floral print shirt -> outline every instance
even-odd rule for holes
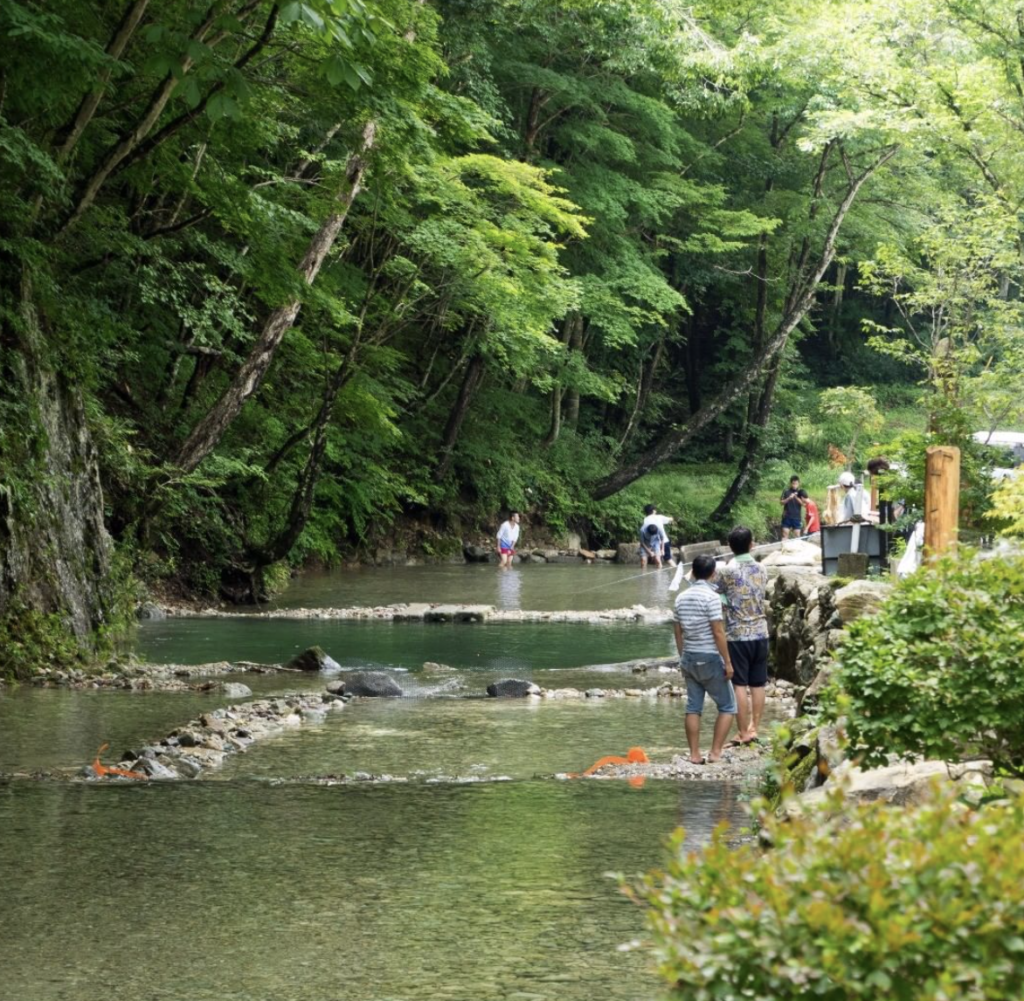
[[[733,641],[743,641],[768,639],[765,591],[769,580],[767,571],[748,554],[734,557],[732,562],[718,571],[716,580],[723,598],[727,639]]]

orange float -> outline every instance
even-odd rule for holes
[[[100,760],[99,755],[109,748],[109,743],[104,743],[98,750],[92,766],[98,777],[113,776],[118,776],[135,779],[145,780],[147,776],[145,773],[112,767],[104,766]]]

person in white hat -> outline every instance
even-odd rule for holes
[[[839,476],[839,485],[845,490],[840,513],[840,524],[863,519],[863,512],[862,487],[857,484],[853,472],[845,471]]]

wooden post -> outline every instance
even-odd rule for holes
[[[949,551],[955,550],[959,511],[960,473],[960,450],[952,446],[934,446],[927,449],[925,488],[925,533],[924,540],[927,557],[931,559]]]

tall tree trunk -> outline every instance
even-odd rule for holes
[[[766,367],[785,347],[789,336],[810,309],[818,286],[834,257],[837,237],[847,215],[865,181],[896,154],[898,146],[889,146],[859,176],[849,172],[849,182],[844,196],[834,212],[814,266],[805,272],[807,278],[793,291],[782,318],[762,350],[756,354],[746,369],[682,425],[667,432],[649,449],[630,463],[619,468],[596,485],[593,496],[599,500],[613,495],[673,456],[693,437],[720,415],[757,380]]]
[[[241,411],[245,403],[258,389],[270,366],[277,348],[294,323],[301,309],[301,300],[297,297],[273,311],[267,319],[248,356],[223,394],[197,424],[179,451],[175,465],[189,473],[216,447],[224,433]],[[336,196],[339,206],[336,212],[326,218],[312,239],[298,268],[301,278],[306,285],[312,285],[343,227],[350,209],[361,188],[367,165],[367,155],[373,147],[376,136],[376,124],[372,119],[365,127],[360,148],[349,157],[344,181]]]
[[[120,136],[76,194],[71,211],[60,226],[58,232],[62,233],[74,225],[92,205],[103,186],[117,167],[128,157],[149,133],[156,124],[181,81],[194,65],[194,61],[188,54],[181,58],[177,71],[167,74],[153,93],[145,109],[134,125]],[[221,13],[219,5],[214,5],[188,41],[196,43],[203,43]],[[217,41],[226,36],[222,31],[216,37]]]
[[[760,472],[764,441],[764,433],[768,425],[773,407],[775,389],[781,366],[781,353],[772,364],[758,398],[758,405],[749,424],[745,448],[737,473],[719,504],[709,518],[715,524],[724,522],[730,515],[734,506],[747,489],[757,481]]]
[[[111,68],[107,67],[99,71],[93,88],[82,99],[74,117],[62,131],[63,138],[56,154],[57,163],[62,163],[71,153],[91,121],[102,99],[111,75]],[[119,60],[142,18],[150,0],[136,0],[126,10],[112,38],[105,51],[107,56],[113,61]]]
[[[648,361],[642,359],[640,376],[635,404],[629,420],[617,447],[617,452],[625,447],[635,430],[643,413],[653,385],[655,375],[664,353],[665,338],[660,336],[655,346],[652,358]]]
[[[744,451],[737,473],[711,516],[712,523],[722,523],[728,518],[735,504],[747,489],[757,482],[764,451],[764,439],[773,408],[774,396],[782,361],[781,350],[772,363],[759,393],[752,393],[749,399]],[[759,243],[756,276],[758,283],[758,294],[755,320],[755,346],[760,349],[764,339],[767,305],[768,249],[768,234],[762,233]],[[796,255],[784,308],[788,312],[795,306],[795,296],[806,281],[811,245],[809,236],[805,236]],[[811,202],[808,211],[809,223],[813,224],[819,213],[828,161],[835,144],[830,143],[823,149],[812,187]]]
[[[563,422],[563,412],[562,408],[565,392],[559,380],[551,391],[550,401],[551,419],[548,433],[542,443],[545,448],[552,445],[558,440]],[[576,313],[570,313],[563,322],[561,342],[568,353],[578,324],[580,329],[580,335],[582,339],[582,317]]]
[[[454,450],[473,399],[483,380],[485,369],[483,356],[477,354],[469,361],[454,408],[449,416],[443,435],[441,449],[441,460],[434,474],[434,479],[439,482],[447,476],[451,468]]]
[[[565,425],[574,430],[578,427],[580,407],[580,393],[578,388],[570,387],[566,392],[564,404],[565,408],[564,421]],[[569,347],[570,353],[581,353],[583,348],[583,320],[581,316],[573,326]]]

